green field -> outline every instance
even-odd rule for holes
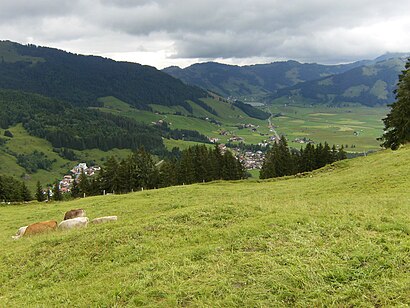
[[[283,115],[273,118],[272,122],[275,126],[278,133],[286,135],[289,141],[290,146],[298,148],[300,144],[291,141],[295,140],[293,139],[306,137],[311,139],[317,143],[326,141],[331,144],[348,146],[347,151],[360,152],[380,149],[380,142],[376,139],[383,134],[383,125],[382,120],[386,115],[389,110],[385,107],[375,107],[371,108],[367,107],[357,106],[339,108],[335,107],[329,107],[318,105],[314,106],[288,105],[286,106],[282,103],[276,103],[270,108],[273,114],[277,114],[281,113]]]
[[[287,105],[288,101],[281,99],[265,109],[269,110],[274,114],[283,114],[272,119],[273,124],[280,135],[284,134],[288,138],[290,147],[300,148],[301,144],[292,141],[297,138],[309,138],[317,143],[326,141],[331,144],[348,146],[347,151],[360,152],[380,149],[380,142],[376,139],[382,135],[384,126],[382,122],[388,111],[387,107],[374,107],[352,106],[339,108],[322,105],[310,105],[305,102],[298,102],[292,105]],[[129,116],[139,121],[154,122],[162,119],[169,123],[172,129],[183,129],[196,130],[209,137],[219,138],[221,143],[226,143],[232,134],[243,137],[246,143],[258,144],[274,134],[269,131],[268,121],[251,118],[235,107],[232,108],[230,104],[212,99],[203,100],[218,112],[218,116],[214,116],[197,105],[192,103],[195,117],[186,117],[187,112],[181,107],[171,107],[151,105],[154,110],[163,114],[157,114],[145,111],[140,111],[114,98],[103,98],[104,106],[100,110]],[[238,129],[237,124],[251,124],[259,126],[255,132],[250,129]],[[199,117],[212,118],[220,122],[221,127]],[[218,135],[221,130],[231,132],[228,136]],[[176,111],[180,112],[184,115],[174,115]]]
[[[353,307],[395,306],[406,307],[410,305],[410,177],[410,150],[408,146],[395,152],[383,151],[365,157],[339,162],[306,176],[267,181],[217,182],[139,192],[126,195],[114,195],[88,198],[68,202],[0,207],[0,240],[2,247],[0,254],[0,307],[41,307],[45,306],[74,307],[120,307],[133,306],[166,307],[184,306],[193,307],[320,307],[324,306]],[[83,207],[90,218],[106,215],[118,215],[118,222],[110,224],[90,225],[87,229],[41,235],[14,241],[10,238],[19,227],[37,221],[52,219],[61,220],[66,210]]]

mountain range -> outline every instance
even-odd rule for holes
[[[358,103],[369,106],[384,105],[392,102],[394,98],[392,93],[396,85],[400,71],[404,69],[405,59],[410,54],[398,53],[389,53],[372,60],[363,60],[348,64],[332,65],[325,65],[313,63],[300,63],[293,60],[282,62],[244,66],[229,65],[212,62],[195,64],[183,69],[174,66],[166,68],[163,71],[191,85],[195,85],[226,96],[245,100],[270,102],[281,97],[297,96],[312,103],[340,104],[345,103]]]

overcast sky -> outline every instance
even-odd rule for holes
[[[410,0],[384,0],[173,0],[72,0],[68,1],[50,0],[0,0],[0,39],[53,47],[77,53],[99,55],[115,59],[141,63],[161,68],[172,65],[184,67],[195,62],[214,61],[240,65],[290,59],[298,60],[302,62],[341,63],[362,59],[370,59],[387,52],[410,52]]]

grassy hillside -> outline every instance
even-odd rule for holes
[[[196,104],[189,102],[192,108],[192,114],[189,113],[180,106],[170,106],[150,105],[154,112],[144,111],[139,110],[132,107],[128,104],[114,97],[105,97],[98,100],[104,104],[98,110],[128,117],[140,122],[149,123],[161,120],[166,121],[171,129],[180,129],[195,130],[208,137],[220,138],[222,143],[228,142],[226,140],[234,135],[243,137],[246,143],[252,143],[256,144],[267,138],[261,136],[260,133],[266,134],[269,133],[268,120],[262,120],[250,117],[241,110],[230,103],[210,98],[205,99],[201,99],[204,103],[215,110],[218,115],[216,116]],[[238,124],[250,124],[259,125],[258,131],[254,132],[249,129],[238,130]],[[232,133],[227,136],[220,136],[220,130],[225,130]],[[210,121],[211,118],[220,123],[219,125]]]
[[[0,145],[0,174],[6,174],[12,176],[20,180],[24,178],[26,183],[33,192],[37,181],[40,181],[43,185],[52,183],[57,179],[61,179],[63,175],[67,173],[73,167],[80,162],[84,162],[93,161],[97,164],[101,165],[106,158],[112,155],[119,157],[124,158],[131,154],[131,150],[125,149],[114,149],[106,152],[96,149],[92,149],[81,151],[74,151],[79,159],[75,161],[70,161],[61,157],[53,151],[53,147],[48,141],[28,134],[21,124],[8,128],[14,135],[13,139],[8,137],[5,145]],[[16,156],[11,155],[10,153],[19,154],[29,154],[35,151],[42,152],[46,155],[48,159],[53,160],[52,169],[49,171],[39,169],[35,174],[27,174],[24,168],[18,165]],[[0,129],[0,134],[2,137],[5,129]]]
[[[249,307],[286,306],[406,306],[410,304],[410,191],[409,166],[410,147],[395,152],[387,151],[349,161],[343,161],[303,177],[261,182],[220,182],[147,191],[124,195],[89,198],[66,203],[40,204],[1,207],[0,241],[3,245],[0,254],[0,306],[9,307],[38,306],[129,306],[136,305],[156,307],[185,306],[245,306]],[[83,207],[91,218],[106,215],[119,215],[119,222],[68,232],[60,232],[12,241],[10,237],[19,227],[35,221],[51,219],[61,220],[66,209]]]

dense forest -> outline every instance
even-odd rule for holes
[[[238,100],[237,100],[232,104],[242,110],[245,113],[249,116],[255,118],[259,119],[264,120],[269,118],[270,114],[254,107],[248,104],[246,104]]]
[[[4,129],[21,122],[25,129],[32,135],[48,140],[54,148],[67,148],[79,150],[97,148],[105,151],[114,148],[121,148],[136,149],[142,146],[151,152],[161,155],[166,151],[161,137],[169,138],[208,142],[207,138],[195,131],[183,130],[172,130],[165,126],[151,126],[136,122],[131,119],[94,110],[78,107],[39,95],[10,90],[0,90],[0,127]]]
[[[279,142],[273,144],[267,154],[260,172],[260,178],[263,179],[286,176],[311,171],[325,166],[339,160],[346,159],[346,154],[343,148],[338,149],[333,145],[332,149],[326,142],[323,146],[320,142],[316,147],[308,142],[305,148],[301,148],[300,151],[293,149],[289,149],[286,138],[282,136]]]
[[[32,200],[31,194],[25,183],[21,181],[17,181],[17,180],[10,176],[0,175],[0,202],[19,202]]]
[[[186,85],[181,81],[152,67],[134,63],[120,62],[105,58],[94,56],[85,56],[70,53],[60,50],[32,45],[22,45],[15,43],[4,41],[0,43],[11,53],[15,53],[16,58],[20,57],[22,61],[4,61],[4,58],[0,63],[0,88],[6,88],[41,94],[45,96],[69,102],[76,106],[99,106],[98,97],[113,96],[140,109],[150,109],[148,104],[157,104],[170,106],[175,105],[181,105],[189,110],[190,106],[186,101],[200,102],[198,98],[207,97],[207,92],[199,88]],[[34,61],[29,61],[30,57]]]

